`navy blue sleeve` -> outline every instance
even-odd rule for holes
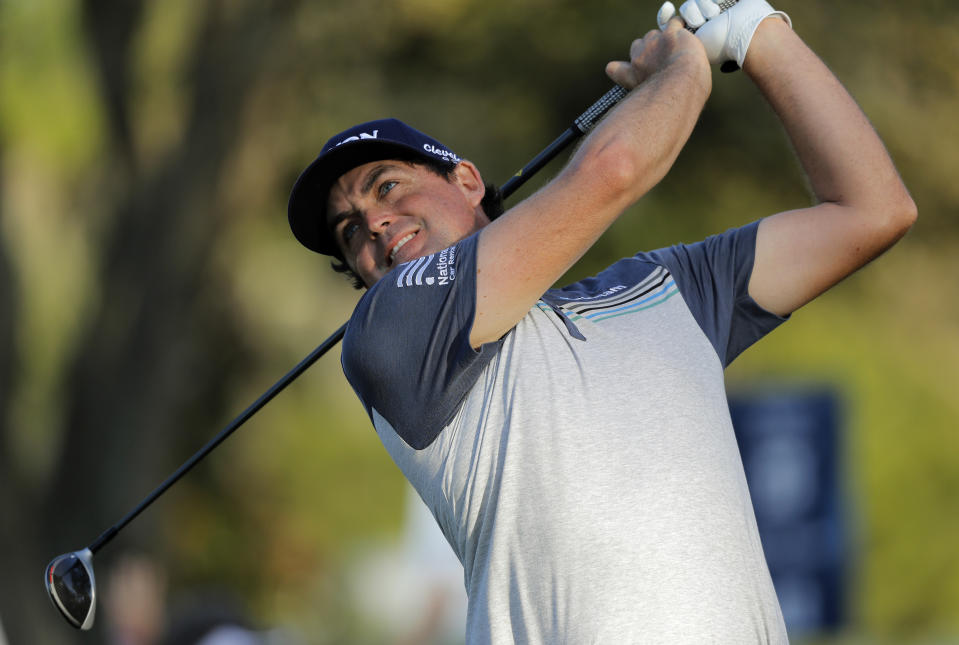
[[[375,284],[361,299],[348,324],[343,344],[342,361],[344,372],[372,419],[374,409],[387,420],[408,445],[415,449],[422,449],[431,443],[456,412],[463,398],[496,352],[497,343],[485,345],[478,350],[472,348],[468,340],[475,314],[477,234],[440,252],[400,265]]]
[[[757,221],[740,228],[735,228],[690,245],[678,245],[646,254],[640,254],[665,267],[672,273],[682,295],[700,326],[711,342],[725,367],[729,365],[740,353],[788,318],[778,316],[760,307],[747,292],[754,261]]]

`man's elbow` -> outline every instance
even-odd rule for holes
[[[916,221],[918,214],[916,205],[904,188],[898,195],[887,195],[880,201],[875,201],[869,206],[864,209],[858,209],[862,215],[860,227],[862,238],[870,241],[862,248],[868,257],[866,261],[873,259],[887,250],[898,242],[910,229]]]
[[[885,206],[884,229],[891,245],[896,242],[908,232],[917,220],[918,214],[917,204],[904,188],[901,194],[890,200]]]
[[[902,229],[903,236],[914,224],[918,217],[918,209],[917,205],[910,195],[907,193],[904,198],[899,213],[898,220]]]
[[[629,142],[621,137],[586,150],[567,168],[573,175],[584,180],[590,192],[599,202],[617,204],[617,208],[624,208],[635,202],[664,176],[668,163],[638,155]]]

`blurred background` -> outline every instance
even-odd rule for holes
[[[345,321],[359,294],[321,258],[298,246],[287,229],[285,205],[292,182],[332,133],[362,121],[392,114],[426,131],[477,163],[488,180],[501,185],[609,87],[602,67],[654,24],[658,2],[543,0],[275,0],[0,0],[0,514],[0,643],[187,643],[202,623],[222,625],[223,643],[461,643],[461,576],[444,543],[437,543],[340,372],[338,349],[327,355],[95,557],[100,607],[93,633],[75,633],[49,604],[41,582],[43,566],[56,555],[86,547],[245,407]],[[801,643],[959,643],[959,155],[959,4],[942,0],[896,3],[861,0],[779,0],[799,31],[843,80],[878,128],[919,206],[919,223],[895,249],[799,313],[727,370],[730,391],[747,399],[764,390],[827,392],[834,405],[832,520],[843,524],[841,621],[793,635]],[[634,251],[697,239],[773,212],[810,203],[808,193],[781,129],[742,74],[716,75],[712,98],[674,171],[603,238],[569,277],[582,277]],[[531,182],[539,185],[559,168],[556,161]]]

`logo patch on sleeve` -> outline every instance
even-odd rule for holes
[[[456,279],[456,245],[443,250],[436,254],[431,254],[403,264],[397,275],[396,284],[397,288],[420,286],[448,285]]]

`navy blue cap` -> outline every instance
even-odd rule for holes
[[[376,160],[395,158],[418,158],[438,160],[454,165],[460,162],[460,158],[443,144],[398,120],[392,118],[372,121],[355,126],[331,137],[323,147],[320,154],[300,175],[293,187],[288,206],[288,217],[291,229],[298,241],[311,250],[328,255],[340,256],[339,251],[331,232],[326,225],[326,205],[330,187],[341,175],[358,166]]]

